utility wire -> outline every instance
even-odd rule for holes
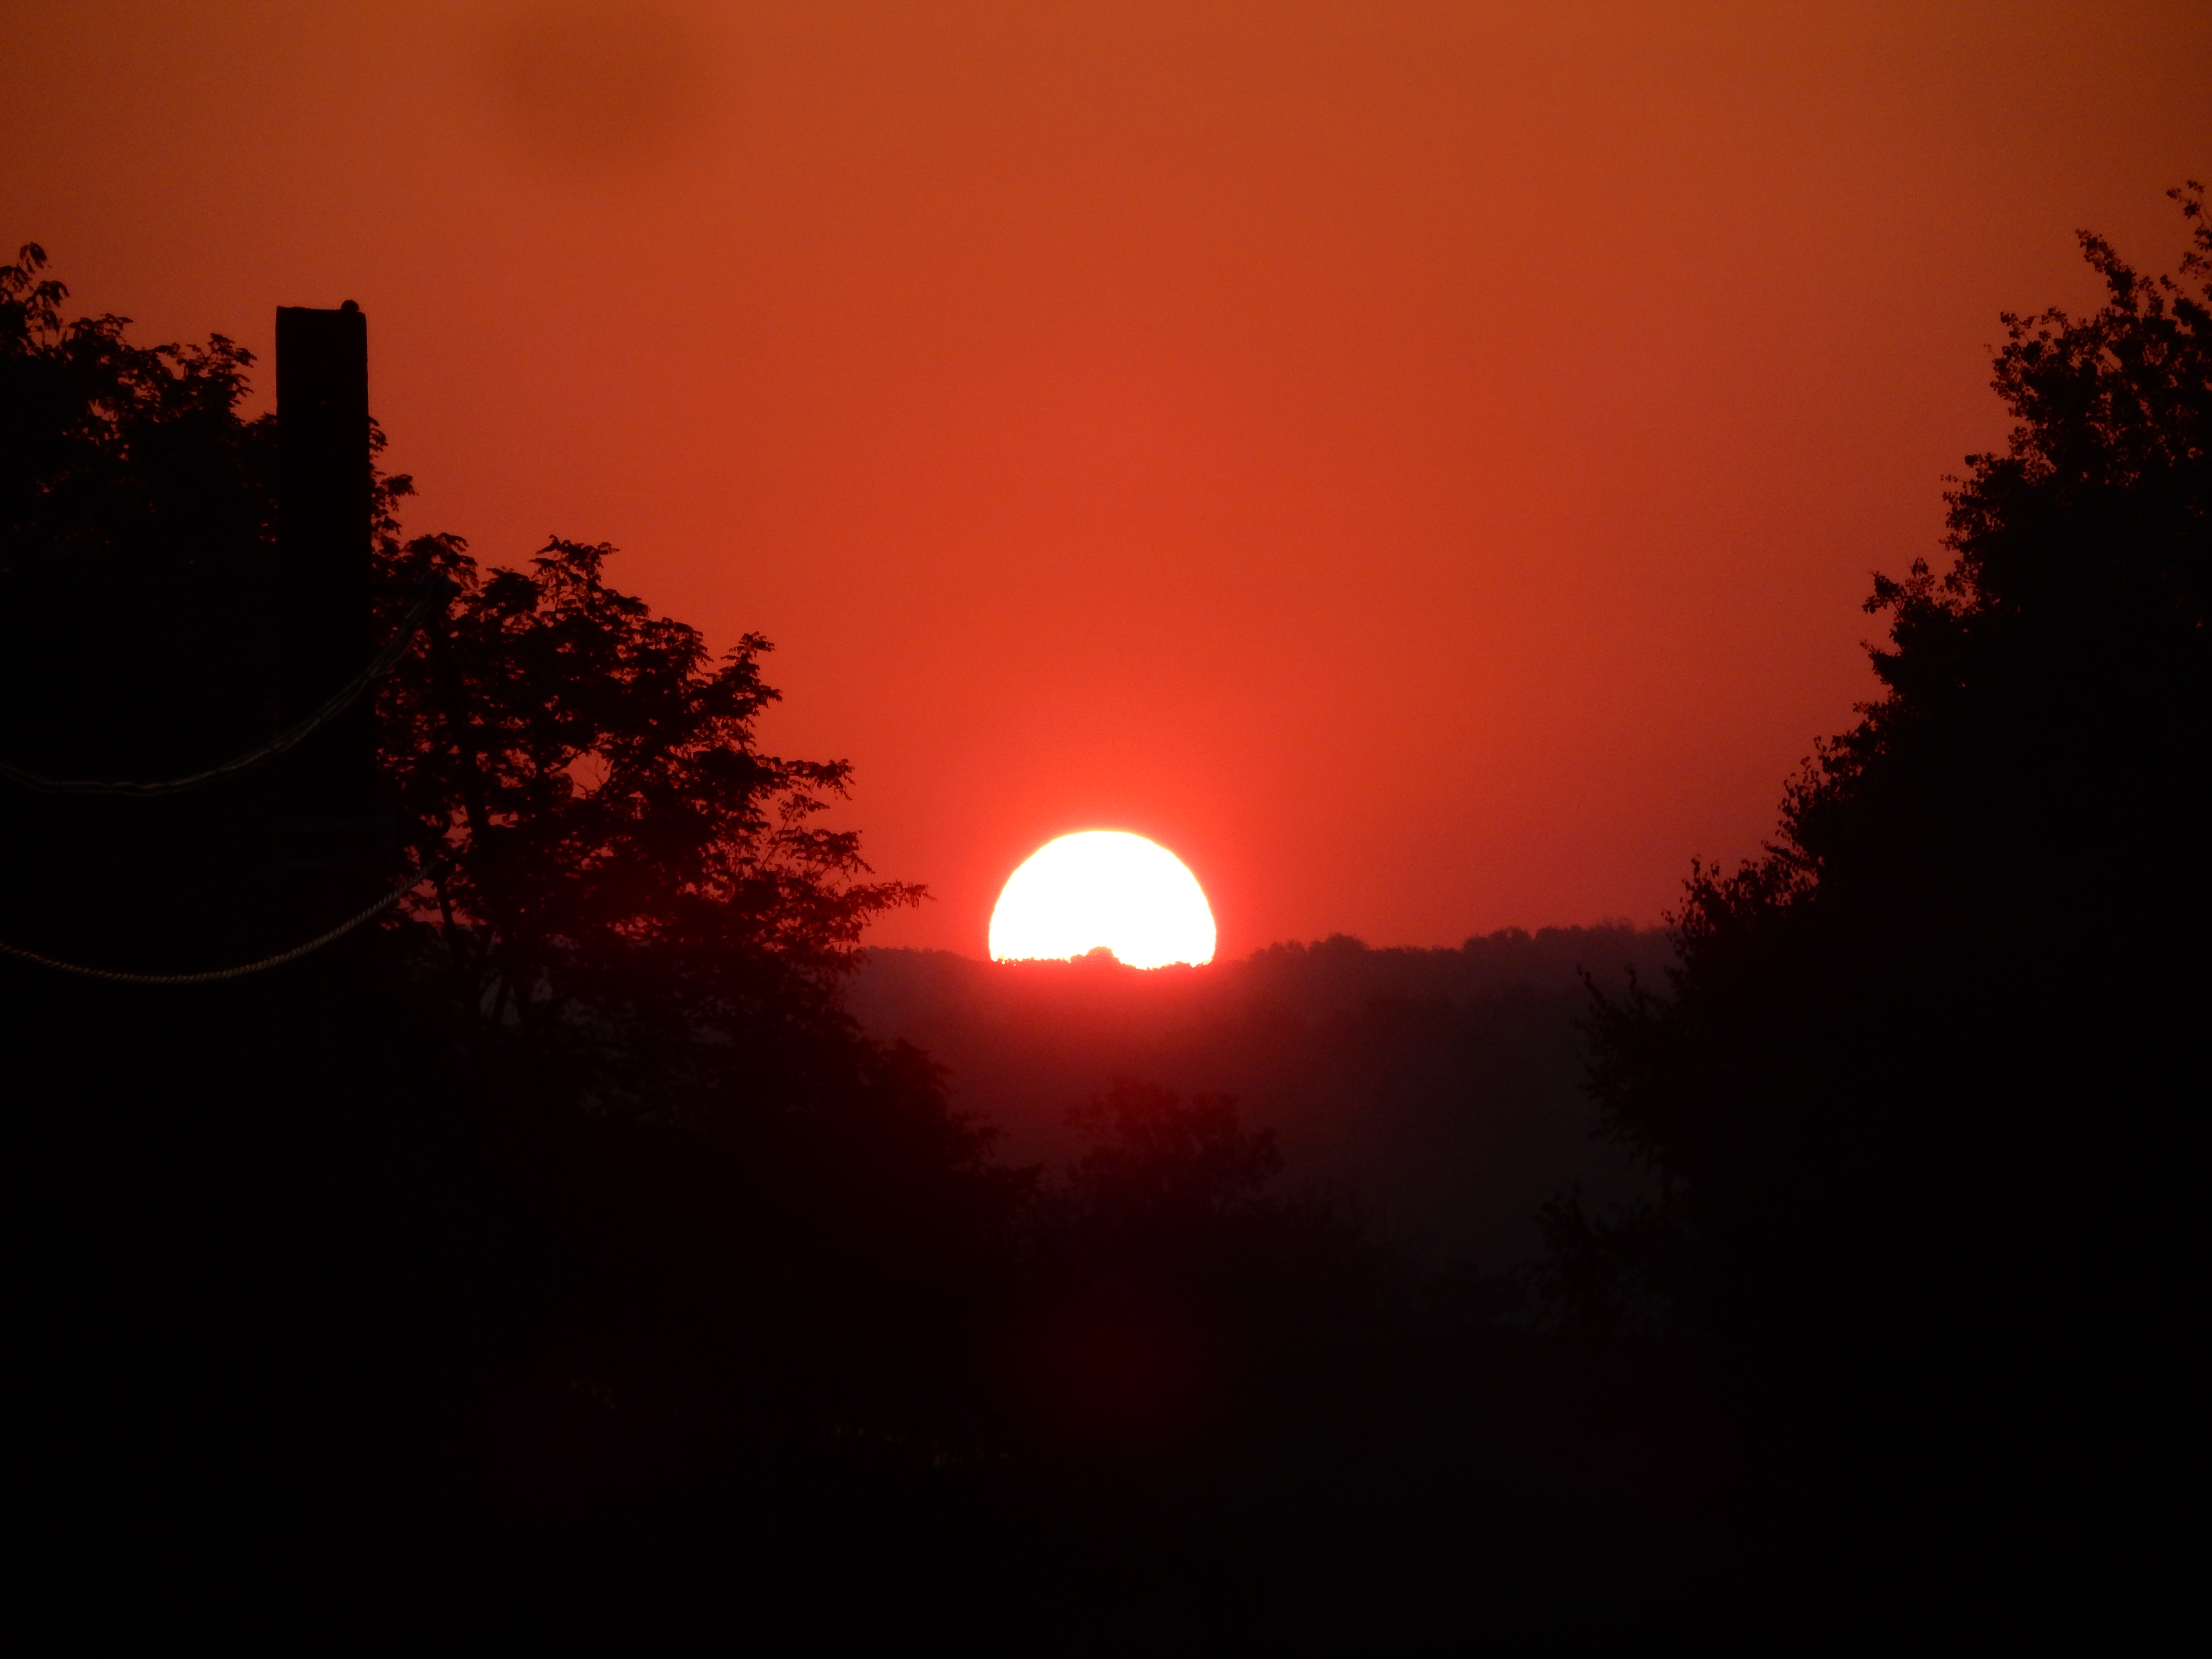
[[[346,708],[405,655],[415,635],[443,610],[456,590],[449,580],[434,571],[424,584],[422,594],[402,622],[392,638],[358,675],[307,717],[258,748],[212,768],[178,778],[151,781],[116,781],[52,779],[0,760],[0,776],[21,787],[49,794],[103,795],[148,798],[181,793],[236,775],[291,750]]]
[[[0,940],[0,953],[79,977],[114,983],[169,986],[204,984],[238,979],[284,966],[334,942],[380,915],[439,870],[446,860],[441,858],[423,868],[402,884],[389,890],[368,907],[325,932],[287,951],[254,962],[223,969],[183,974],[153,974],[97,968],[59,960]]]

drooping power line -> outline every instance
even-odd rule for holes
[[[434,572],[424,584],[424,592],[387,643],[356,677],[307,716],[259,747],[214,767],[177,778],[147,781],[52,779],[0,760],[0,777],[23,787],[50,794],[99,795],[149,798],[182,793],[239,775],[290,750],[343,712],[404,656],[415,635],[448,601],[456,589],[445,577]]]
[[[159,974],[97,968],[58,959],[0,941],[0,954],[81,977],[112,983],[173,986],[212,983],[241,978],[286,965],[337,940],[388,910],[441,866],[443,860],[434,862],[378,897],[373,903],[322,933],[286,951],[256,961],[222,969],[182,974]]]

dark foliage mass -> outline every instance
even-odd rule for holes
[[[2008,317],[1994,386],[2018,422],[2003,452],[1973,457],[1949,496],[1949,567],[1878,580],[1867,608],[1890,625],[1873,659],[1884,690],[1796,781],[1770,851],[1734,873],[1699,870],[1689,884],[1668,993],[1601,998],[1595,1030],[1596,1086],[1607,1121],[1668,1182],[1658,1207],[1610,1216],[1554,1211],[1554,1289],[1583,1320],[1662,1328],[1746,1347],[1796,1402],[1850,1519],[1909,1556],[1943,1534],[1955,1556],[2082,1570],[2098,1536],[2118,1550],[2156,1552],[2133,1496],[2163,1451],[2173,1284],[2187,1202],[2174,1178],[2203,1077],[2207,827],[2208,588],[2212,572],[2212,235],[2195,185],[2177,194],[2192,240],[2178,277],[2145,278],[2092,235],[2082,245],[2108,295],[2093,316]]]
[[[383,546],[394,622],[427,571],[453,583],[457,596],[428,652],[405,663],[380,703],[383,764],[411,843],[434,872],[414,915],[460,998],[556,1064],[544,1082],[590,1103],[661,1118],[711,1113],[736,1091],[758,1098],[803,1097],[811,1069],[850,1042],[836,998],[866,921],[919,895],[918,888],[866,881],[854,833],[820,828],[817,816],[846,784],[842,764],[786,761],[760,752],[752,724],[775,695],[758,674],[767,641],[751,636],[717,663],[697,634],[605,584],[601,566],[611,550],[555,540],[525,570],[501,569],[483,579],[456,538]]]
[[[714,661],[698,635],[605,583],[606,548],[553,541],[526,568],[480,573],[457,538],[385,535],[379,556],[394,616],[433,571],[455,589],[447,619],[386,689],[379,708],[384,777],[425,884],[388,930],[417,1046],[394,1079],[395,1111],[421,1135],[468,1137],[430,1164],[464,1182],[459,1200],[416,1188],[398,1239],[418,1282],[408,1311],[430,1322],[429,1436],[420,1451],[429,1526],[470,1548],[629,1549],[734,1526],[731,1459],[763,1455],[762,1425],[856,1422],[872,1434],[915,1434],[963,1379],[957,1357],[1001,1282],[1023,1178],[986,1164],[987,1133],[948,1111],[936,1070],[915,1051],[865,1039],[842,1010],[840,989],[866,921],[920,890],[867,880],[856,836],[817,821],[848,776],[842,764],[785,761],[759,750],[752,723],[775,694],[759,678],[759,638]],[[487,1460],[520,1412],[524,1440]]]
[[[270,649],[275,438],[273,421],[240,418],[249,355],[218,335],[202,346],[134,346],[118,317],[64,318],[64,289],[44,274],[46,256],[34,245],[0,271],[0,759],[38,772],[100,777],[165,776],[231,756],[268,736],[272,690],[263,670]],[[58,927],[94,927],[94,948],[123,946],[127,915],[153,906],[179,913],[179,957],[242,944],[241,932],[149,867],[141,837],[125,835],[103,849],[103,878],[90,891],[63,892],[52,874],[9,883],[0,892],[0,921],[17,943],[35,943]],[[181,799],[155,810],[160,835],[210,858],[216,831],[204,803]],[[112,830],[98,814],[82,814],[58,836],[107,842]],[[12,839],[27,828],[20,811],[8,817],[13,849],[38,869],[39,848]]]
[[[60,572],[88,560],[145,580],[166,574],[183,586],[185,575],[234,563],[266,548],[273,526],[269,484],[273,422],[238,417],[251,356],[220,335],[203,345],[133,346],[125,334],[127,319],[107,316],[64,319],[64,286],[44,276],[45,253],[32,245],[16,264],[0,267],[0,568],[11,582],[60,581]]]
[[[50,1583],[79,1609],[123,1582],[173,1624],[185,1592],[263,1608],[305,1590],[322,1620],[485,1611],[505,1635],[580,1635],[594,1613],[630,1646],[717,1632],[787,1647],[860,1632],[1048,1653],[1815,1645],[1941,1590],[1992,1626],[1992,1585],[2087,1583],[2098,1543],[2157,1555],[2129,1479],[2169,1455],[2182,1157],[2205,975],[2176,945],[2203,938],[2208,241],[2198,191],[2179,278],[2146,281],[2091,240],[2111,300],[2095,317],[2013,319],[1996,384],[2021,424],[1954,492],[1951,567],[1877,585],[1883,694],[1798,780],[1768,855],[1736,872],[1696,872],[1671,941],[1624,927],[1503,933],[1438,952],[1284,945],[1200,974],[1082,963],[1013,969],[860,947],[866,924],[919,890],[874,878],[831,807],[848,770],[762,751],[763,640],[724,653],[609,583],[611,549],[555,539],[518,568],[481,568],[458,538],[402,536],[405,479],[376,481],[375,602],[383,630],[433,590],[445,614],[379,690],[374,727],[387,865],[420,882],[380,925],[304,967],[206,987],[104,986],[2,960],[30,1285],[19,1320],[40,1439],[21,1477]],[[0,761],[55,775],[149,775],[207,764],[270,734],[276,460],[272,422],[241,414],[248,358],[233,346],[134,348],[118,319],[67,320],[35,249],[0,272]],[[262,784],[149,802],[8,793],[0,939],[76,960],[173,969],[289,944]],[[1552,1192],[1536,1271],[1507,1273],[1528,1216]],[[1586,1064],[1611,1145],[1591,1149],[1572,1085]]]

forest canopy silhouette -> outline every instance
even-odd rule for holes
[[[1047,1102],[1075,1150],[1055,1166],[1019,1165],[884,1010],[938,969],[866,959],[866,927],[922,890],[871,872],[855,832],[829,825],[850,769],[763,751],[763,638],[725,650],[610,583],[612,548],[555,537],[520,565],[484,568],[459,536],[407,534],[408,478],[368,481],[374,637],[432,618],[373,694],[380,881],[407,896],[331,956],[345,966],[178,988],[74,980],[21,956],[167,971],[246,959],[282,939],[267,795],[224,783],[156,802],[58,797],[1,780],[13,884],[0,903],[26,1155],[49,1175],[35,1205],[40,1388],[57,1433],[35,1472],[64,1574],[147,1561],[185,1576],[227,1553],[486,1596],[545,1617],[645,1571],[703,1597],[1061,1651],[1410,1644],[1440,1633],[1519,1643],[1802,1637],[2058,1568],[2048,1596],[2159,1540],[2130,1496],[2176,1431],[2184,1118],[2202,1090],[2212,233],[2196,185],[2174,193],[2190,241],[2176,274],[2147,277],[2085,235],[2106,300],[2092,315],[2008,316],[1994,385],[2015,427],[1951,485],[1947,562],[1875,580],[1877,695],[1789,786],[1768,850],[1735,871],[1693,867],[1666,951],[1625,928],[1473,940],[1460,953],[1282,946],[1216,976],[1217,1058],[1282,1051],[1382,1073],[1414,1051],[1434,1109],[1494,1118],[1579,1053],[1601,1126],[1651,1177],[1545,1206],[1543,1260],[1525,1273],[1414,1255],[1303,1167],[1293,1133],[1212,1089],[1120,1074]],[[29,778],[163,776],[248,750],[276,727],[279,417],[244,413],[251,356],[232,343],[137,347],[120,318],[77,317],[31,246],[0,277],[0,757]],[[329,1082],[270,1062],[310,982],[352,988]],[[1089,992],[1081,965],[1004,983],[1008,1017],[1050,1023]],[[1581,1048],[1565,1047],[1558,953],[1587,947]],[[1316,985],[1358,1008],[1298,1009]]]

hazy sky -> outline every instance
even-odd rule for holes
[[[2139,264],[2169,268],[2181,240],[2165,188],[2212,170],[2212,5],[2075,4],[1073,3],[872,0],[738,4],[71,4],[0,7],[0,240],[41,240],[82,305],[132,316],[143,339],[225,332],[266,353],[276,305],[359,301],[370,316],[374,408],[422,491],[410,527],[459,531],[488,562],[521,560],[550,532],[622,546],[611,576],[723,641],[750,628],[776,640],[775,746],[859,765],[853,808],[878,868],[940,896],[878,937],[980,952],[996,885],[1036,844],[1071,829],[1134,829],[1182,854],[1214,897],[1224,951],[1346,930],[1380,943],[1443,943],[1501,926],[1659,916],[1692,856],[1738,857],[1769,832],[1784,776],[1873,687],[1860,649],[1869,573],[1936,550],[1942,475],[2003,432],[1985,367],[2000,311],[2091,301],[2071,233],[2100,227]]]

